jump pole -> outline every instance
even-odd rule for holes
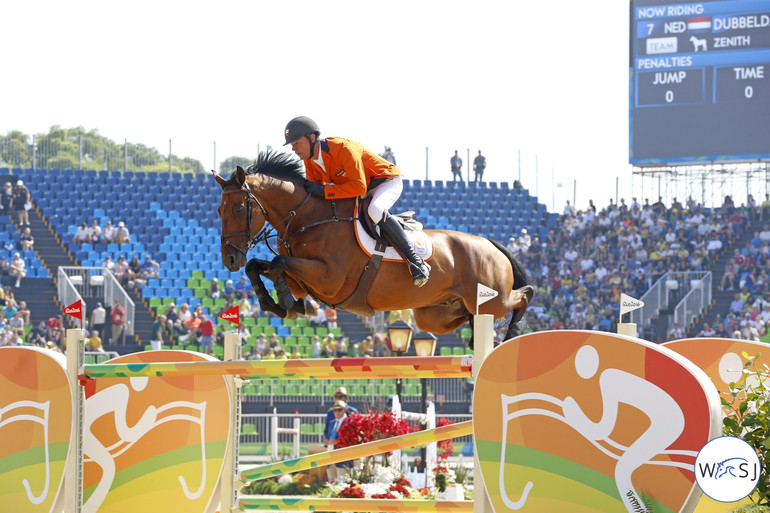
[[[233,375],[226,375],[225,378],[231,401],[229,429],[230,450],[225,453],[221,483],[220,512],[225,513],[236,511],[238,493],[244,484],[235,476],[239,476],[239,452],[241,411],[240,390],[243,380]],[[235,333],[226,333],[224,341],[224,361],[241,360],[241,340],[239,335]]]
[[[379,377],[383,378],[390,377],[415,378],[430,377],[470,377],[471,373],[472,358],[467,356],[381,357],[319,359],[182,362],[157,362],[110,364],[86,364],[81,366],[80,375],[86,378],[115,377],[225,375],[257,376],[263,379],[274,377],[278,379],[317,379],[338,378],[349,379]]]

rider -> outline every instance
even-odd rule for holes
[[[307,180],[305,187],[311,195],[328,199],[349,198],[365,195],[371,186],[372,200],[368,208],[369,216],[408,264],[414,285],[421,287],[426,283],[429,277],[430,266],[414,251],[401,225],[388,211],[398,199],[402,191],[402,174],[398,168],[356,142],[338,137],[320,138],[320,128],[311,118],[301,116],[290,120],[285,129],[286,144],[291,144],[292,150],[304,161]]]

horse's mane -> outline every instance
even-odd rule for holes
[[[286,180],[296,182],[303,182],[306,180],[304,172],[304,167],[303,162],[290,153],[283,153],[273,150],[269,150],[264,152],[260,152],[256,160],[250,165],[245,170],[247,176],[261,174],[282,180]],[[235,181],[235,172],[228,179],[228,183]]]

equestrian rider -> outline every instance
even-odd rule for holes
[[[397,167],[354,141],[336,137],[320,138],[320,128],[311,118],[301,116],[290,120],[285,129],[285,144],[291,144],[292,149],[305,164],[307,181],[305,187],[311,195],[328,199],[349,198],[365,195],[372,185],[372,200],[368,208],[368,215],[408,264],[414,285],[421,287],[426,283],[429,277],[430,266],[414,251],[401,225],[389,212],[402,193],[402,174]]]

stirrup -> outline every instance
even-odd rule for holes
[[[429,278],[429,273],[431,269],[430,265],[425,262],[423,262],[421,266],[410,262],[409,265],[410,273],[412,277],[413,283],[417,288],[424,286],[427,282]]]

